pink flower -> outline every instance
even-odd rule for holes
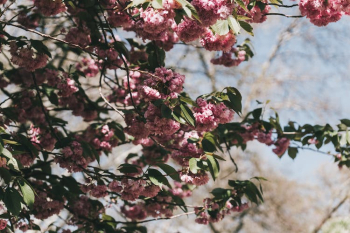
[[[248,22],[253,23],[261,23],[265,21],[266,21],[267,17],[266,14],[269,13],[269,12],[271,8],[269,5],[265,5],[264,10],[261,10],[259,6],[255,5],[255,6],[251,8],[249,12],[246,12],[246,10],[239,6],[238,5],[237,11],[238,15],[246,16],[250,18],[251,19],[246,21]],[[246,7],[247,7],[250,2],[249,0],[243,0],[244,3]],[[264,0],[262,2],[265,4],[268,2]]]
[[[311,23],[312,23],[317,26],[325,26],[329,23],[339,21],[342,15],[341,9],[338,7],[338,3],[337,0],[331,0],[327,1],[319,0],[301,0],[299,4],[299,8],[301,12],[302,15],[305,16],[310,19]]]
[[[317,144],[319,141],[315,138],[310,138],[308,141],[309,144]]]
[[[115,180],[116,181],[113,181],[109,184],[108,189],[109,187],[110,191],[114,192],[119,193],[121,192],[123,188],[121,183],[120,182]]]
[[[131,219],[134,220],[142,220],[146,218],[147,217],[147,213],[146,212],[142,207],[143,206],[138,205],[130,206],[126,205],[121,207],[121,211],[126,217]]]
[[[272,150],[274,151],[273,152],[279,156],[280,158],[283,155],[288,148],[290,144],[290,140],[287,138],[279,138],[275,143],[276,148]]]
[[[206,184],[209,180],[209,177],[206,172],[202,171],[200,171],[196,174],[194,174],[190,172],[186,173],[180,173],[180,177],[182,181],[187,183],[189,184],[193,184],[199,186]]]
[[[56,15],[57,14],[66,11],[67,9],[65,5],[62,1],[62,0],[49,1],[45,0],[34,0],[34,6],[36,6],[41,13],[46,16]]]
[[[78,45],[82,47],[86,47],[87,46],[91,43],[90,30],[86,27],[82,28],[72,27],[67,34],[65,40],[70,43]]]
[[[230,14],[231,16],[234,6],[234,5],[231,1],[223,0],[193,0],[191,3],[196,9],[198,13],[200,19],[203,26],[210,26],[214,24],[215,24],[218,19],[226,19]]]
[[[33,50],[29,48],[18,48],[16,44],[16,42],[12,41],[10,43],[10,53],[12,56],[11,60],[14,64],[19,66],[22,67],[28,71],[35,71],[35,70],[43,67],[47,64],[48,56],[45,54],[38,53],[36,54],[35,55]]]
[[[36,190],[37,195],[35,196],[35,200],[34,204],[33,209],[35,213],[34,216],[38,219],[46,219],[51,216],[59,214],[59,213],[64,207],[64,201],[60,202],[56,200],[53,200],[48,197],[47,192]]]
[[[92,196],[98,198],[104,197],[108,195],[107,191],[107,187],[104,185],[98,185],[94,187],[93,187],[90,193],[91,195]]]
[[[234,44],[236,43],[236,39],[232,31],[231,31],[225,35],[219,36],[221,35],[214,35],[212,31],[208,29],[205,35],[201,40],[201,43],[207,50],[212,51],[220,51],[229,52]]]
[[[99,68],[98,66],[93,59],[89,58],[83,58],[81,62],[76,64],[76,69],[82,72],[88,77],[94,77],[98,74],[99,70]]]
[[[193,41],[199,38],[206,32],[206,28],[199,24],[197,21],[189,19],[190,18],[185,17],[185,18],[177,27],[176,32],[181,41],[185,42],[185,43]]]
[[[150,197],[150,198],[154,197],[159,193],[160,189],[160,187],[155,185],[149,185],[151,186],[146,186],[144,190],[141,192],[141,196],[142,195],[146,197]]]

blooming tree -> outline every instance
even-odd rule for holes
[[[246,114],[240,122],[232,120],[242,112],[242,96],[237,88],[229,87],[192,99],[183,89],[186,77],[175,70],[166,68],[165,59],[167,53],[177,44],[200,47],[209,51],[220,51],[220,56],[210,61],[215,65],[236,66],[254,56],[248,39],[238,46],[236,38],[244,31],[253,35],[252,23],[263,23],[269,15],[296,17],[306,16],[315,25],[324,26],[350,13],[349,2],[337,0],[302,0],[299,4],[285,5],[280,1],[212,0],[133,0],[98,0],[68,1],[57,0],[11,1],[1,0],[1,67],[0,86],[3,97],[0,108],[0,230],[41,230],[37,224],[55,215],[64,219],[64,226],[53,225],[52,229],[61,232],[147,232],[142,223],[193,214],[200,225],[219,221],[231,213],[241,211],[263,201],[261,177],[227,181],[227,186],[212,190],[200,206],[193,206],[185,200],[211,179],[217,179],[221,163],[230,163],[238,170],[235,159],[229,152],[232,147],[246,148],[247,142],[254,140],[272,147],[272,151],[280,158],[286,153],[294,159],[301,146],[314,144],[318,149],[330,142],[334,147],[332,154],[339,166],[349,166],[350,120],[343,119],[336,130],[329,125],[299,125],[293,121],[282,128],[277,113],[266,120],[263,116],[265,105]],[[129,145],[143,148],[137,153],[130,153],[118,167],[101,168],[100,164],[109,156],[116,156],[116,150]],[[273,12],[272,6],[283,8],[299,7],[302,15],[290,16]],[[115,208],[126,219],[121,221],[109,213]],[[79,130],[70,122],[81,122]]]

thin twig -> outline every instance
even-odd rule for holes
[[[269,3],[266,5],[279,6],[277,7],[290,8],[299,6],[299,4],[285,5],[281,4]]]
[[[299,15],[287,15],[280,13],[268,13],[263,15],[272,15],[283,16],[289,18],[301,18],[305,16]]]

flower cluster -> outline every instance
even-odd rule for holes
[[[175,187],[174,188],[169,190],[174,196],[177,196],[181,198],[188,197],[192,196],[192,191],[187,189],[185,186],[180,183],[175,181],[174,183]]]
[[[64,207],[64,203],[57,200],[54,200],[49,197],[48,198],[48,193],[44,191],[36,190],[37,195],[36,196],[33,208],[35,213],[34,216],[38,219],[46,219],[51,216],[56,214],[57,215]]]
[[[235,48],[232,48],[230,52],[223,52],[221,56],[220,57],[211,59],[211,63],[217,65],[222,65],[226,67],[238,66],[240,63],[246,60],[246,51],[242,50],[240,50],[240,51]],[[235,54],[236,58],[232,58],[232,54]]]
[[[346,1],[332,0],[328,1],[318,0],[301,0],[299,4],[299,8],[302,15],[310,19],[311,23],[312,23],[318,26],[325,26],[329,23],[339,21],[342,16],[344,12],[348,14],[349,10],[349,3]]]
[[[169,69],[163,68],[165,67],[160,67],[155,70],[154,74],[147,75],[142,85],[138,88],[141,96],[147,100],[165,99],[168,97],[173,98],[177,98],[179,93],[181,93],[183,89],[183,85],[186,77]]]
[[[234,113],[233,110],[229,109],[224,103],[214,104],[207,101],[201,98],[198,98],[196,102],[197,102],[198,107],[193,107],[194,114],[196,121],[196,130],[201,131],[199,132],[210,131],[214,129],[217,128],[218,124],[224,124],[230,122],[233,118]]]
[[[249,18],[248,22],[255,23],[262,23],[267,20],[267,15],[269,12],[271,8],[269,5],[267,5],[268,2],[264,0],[259,2],[260,5],[257,4],[251,8],[248,12],[246,11],[247,7],[249,9],[250,0],[243,0],[244,5],[245,3],[246,10],[239,6],[237,12],[240,15],[245,16]]]
[[[192,143],[187,140],[190,138],[199,138],[199,134],[195,131],[187,132],[186,133],[182,131],[178,133],[177,137],[178,139],[173,142],[175,144],[173,144],[175,149],[171,151],[171,156],[176,162],[182,166],[188,166],[189,159],[194,158],[198,158],[204,153],[202,149],[198,148],[195,143]]]
[[[62,156],[56,156],[55,159],[55,163],[59,163],[60,167],[68,169],[69,172],[76,172],[81,171],[85,168],[87,167],[89,161],[83,156],[83,149],[80,143],[76,141],[74,141],[69,145],[71,146],[67,146],[62,149]]]
[[[98,74],[99,70],[99,68],[98,66],[93,59],[89,58],[84,58],[80,61],[82,62],[77,63],[76,68],[78,70],[82,72],[88,77],[94,77]]]
[[[274,145],[275,147],[273,150],[274,153],[280,157],[285,153],[289,146],[290,142],[289,138],[282,137],[275,140],[272,139],[272,131],[267,132],[263,129],[259,123],[255,123],[251,125],[244,125],[242,129],[244,131],[238,133],[240,139],[242,144],[246,144],[249,141],[251,141],[255,139],[261,143],[263,143],[269,146]],[[239,140],[235,139],[233,142],[234,144],[238,144]]]
[[[234,4],[230,1],[224,0],[216,0],[212,1],[208,0],[194,0],[190,3],[196,8],[201,22],[203,26],[210,26],[214,24],[215,24],[218,19],[225,19],[230,15],[231,15],[234,8]]]
[[[84,47],[88,46],[91,42],[90,30],[85,26],[80,28],[76,27],[71,28],[67,34],[65,40],[73,44],[78,45],[82,47]]]
[[[36,14],[30,15],[27,14],[26,11],[22,11],[18,16],[18,23],[22,25],[27,28],[32,29],[34,29],[38,27],[39,25],[40,17],[37,15]]]
[[[110,128],[107,124],[101,127],[95,128],[91,126],[87,128],[85,132],[81,135],[76,135],[76,139],[79,141],[84,141],[88,143],[93,146],[93,148],[97,150],[98,151],[102,151],[111,152],[112,148],[116,147],[118,144],[118,140],[114,133],[114,129]]]
[[[62,1],[62,0],[49,1],[43,0],[34,0],[34,5],[39,11],[41,13],[46,16],[49,16],[58,14],[67,10],[66,6],[65,5]]]
[[[11,41],[13,42],[10,42],[10,53],[12,57],[11,60],[14,64],[25,69],[29,71],[35,71],[35,70],[43,67],[47,65],[48,56],[45,54],[41,53],[37,53],[35,54],[33,50],[30,48],[18,47],[15,41]]]
[[[57,141],[57,139],[53,136],[51,131],[47,129],[39,128],[34,128],[32,124],[30,131],[29,130],[29,135],[33,144],[38,146],[40,150],[40,148],[42,148],[48,151],[52,151],[54,148]],[[57,133],[57,129],[53,129],[55,130],[55,133]]]
[[[121,211],[125,216],[126,217],[134,221],[137,220],[142,220],[149,216],[156,218],[164,216],[169,218],[169,217],[173,216],[174,207],[173,207],[166,203],[170,203],[172,201],[172,197],[168,196],[157,196],[154,201],[155,202],[139,203],[134,205],[126,204],[125,205],[121,207]]]
[[[7,220],[3,219],[0,219],[0,230],[4,230],[6,228],[7,224]]]
[[[193,41],[197,39],[202,36],[206,32],[206,28],[201,25],[200,24],[199,22],[192,20],[188,18],[185,18],[177,27],[176,32],[179,38],[185,43]]]
[[[185,43],[195,43],[208,51],[218,51],[221,56],[210,61],[228,67],[236,66],[253,55],[246,40],[241,46],[234,47],[236,40],[233,17],[237,19],[239,26],[248,31],[249,27],[243,23],[261,23],[265,21],[270,8],[268,1],[194,0],[180,2],[175,0],[153,1],[141,1],[111,0],[89,1],[33,0],[18,4],[15,0],[3,8],[4,19],[11,19],[2,30],[0,37],[1,54],[5,57],[0,65],[0,88],[4,97],[1,103],[0,129],[2,157],[0,157],[0,170],[2,174],[0,214],[9,220],[0,219],[0,231],[6,228],[9,222],[11,227],[25,231],[37,227],[30,218],[44,220],[59,213],[64,209],[69,211],[69,219],[64,219],[71,229],[77,227],[87,232],[119,231],[124,223],[119,221],[116,230],[112,216],[106,215],[106,209],[113,206],[123,214],[128,221],[136,221],[148,218],[170,218],[178,207],[185,210],[188,206],[181,200],[190,196],[196,187],[208,184],[210,177],[217,177],[220,156],[215,154],[225,143],[227,147],[242,146],[252,139],[273,147],[273,152],[281,157],[289,147],[291,135],[286,136],[278,129],[276,138],[272,137],[277,123],[258,120],[253,111],[254,121],[249,116],[241,123],[230,123],[239,107],[240,95],[230,95],[229,88],[199,97],[194,101],[184,92],[185,76],[165,67],[165,51],[171,50],[180,40]],[[251,200],[248,187],[240,188],[227,199],[229,189],[218,189],[212,192],[215,198],[204,200],[204,205],[195,209],[197,223],[206,224],[219,221],[229,213],[242,211],[249,206],[240,202],[243,194]],[[343,14],[350,14],[350,2],[345,0],[300,0],[300,11],[316,25],[323,25],[339,20]],[[124,152],[127,147],[134,147],[127,157],[109,157],[117,146]],[[302,129],[311,134],[302,143],[322,145],[321,138],[312,132]],[[33,35],[19,36],[6,29],[16,27],[41,38],[47,46]],[[335,159],[343,163],[348,155],[338,154]],[[135,33],[140,40],[121,37],[131,33]],[[121,27],[126,32],[117,37],[115,27]],[[125,161],[117,168],[108,160]],[[34,195],[35,201],[32,209],[30,202]],[[56,230],[60,232],[71,232],[62,228]],[[4,50],[9,48],[10,59]],[[102,94],[110,90],[106,99]],[[52,21],[57,27],[48,27]],[[0,0],[0,4],[5,4],[7,0]],[[112,112],[120,113],[115,118]],[[67,170],[62,174],[58,173],[63,169]],[[135,224],[125,224],[128,228]],[[222,190],[226,193],[219,197]],[[71,120],[72,115],[78,117]],[[244,185],[246,181],[238,183]]]
[[[99,198],[104,197],[108,195],[107,190],[107,186],[103,185],[99,185],[89,184],[90,185],[82,186],[81,189],[84,193],[90,193],[90,195],[96,198]]]
[[[201,45],[202,43],[203,47],[209,51],[222,51],[227,52],[231,50],[232,46],[236,43],[236,39],[232,31],[229,32],[225,35],[220,36],[219,34],[214,35],[212,31],[208,30],[207,32],[201,40]]]
[[[204,209],[203,207],[197,207],[195,208],[195,212],[197,216],[196,220],[195,220],[197,223],[206,225],[210,222],[217,222],[223,219],[224,217],[232,212],[241,212],[249,207],[247,203],[242,204],[237,206],[233,206],[229,201],[227,201],[224,207],[220,208],[219,204],[212,199],[208,198],[207,198],[203,200],[204,205]],[[210,210],[210,215],[206,212]]]
[[[182,172],[180,173],[180,177],[182,181],[188,184],[191,184],[199,186],[206,184],[209,180],[209,176],[208,175],[205,171],[201,170],[194,174],[190,171],[186,172]]]

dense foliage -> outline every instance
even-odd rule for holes
[[[182,88],[187,77],[165,66],[166,52],[174,48],[175,43],[198,47],[210,51],[220,51],[221,55],[211,61],[214,65],[235,66],[253,57],[249,39],[238,46],[236,38],[243,30],[253,35],[252,23],[263,23],[269,15],[275,14],[271,6],[286,8],[299,6],[285,5],[278,0],[263,1],[251,0],[136,0],[132,1],[118,0],[45,0],[11,1],[1,0],[1,67],[0,86],[3,100],[0,105],[0,230],[40,230],[34,219],[43,221],[57,214],[66,222],[64,226],[53,225],[49,228],[55,232],[147,232],[142,223],[159,219],[167,219],[190,214],[196,215],[196,222],[202,224],[219,221],[231,213],[244,210],[252,203],[258,204],[263,201],[262,177],[255,177],[245,180],[228,180],[226,187],[213,189],[200,207],[184,203],[186,198],[211,179],[217,179],[221,163],[230,163],[238,170],[235,160],[229,152],[232,147],[246,148],[247,142],[254,140],[272,147],[272,151],[280,157],[286,153],[294,159],[301,147],[312,144],[319,148],[330,142],[334,147],[332,154],[339,166],[349,166],[350,120],[343,119],[336,130],[329,125],[299,125],[293,121],[282,127],[277,113],[267,120],[262,117],[267,103],[245,115],[240,122],[233,121],[235,115],[242,115],[241,93],[235,87],[229,87],[192,99]],[[337,0],[302,0],[299,4],[301,15],[309,18],[313,24],[320,26],[339,20],[343,15],[350,13],[349,2]],[[118,156],[118,149],[137,146],[143,147],[138,153],[130,153],[118,167],[100,167],[107,156]],[[126,218],[122,221],[109,214],[114,209]]]

